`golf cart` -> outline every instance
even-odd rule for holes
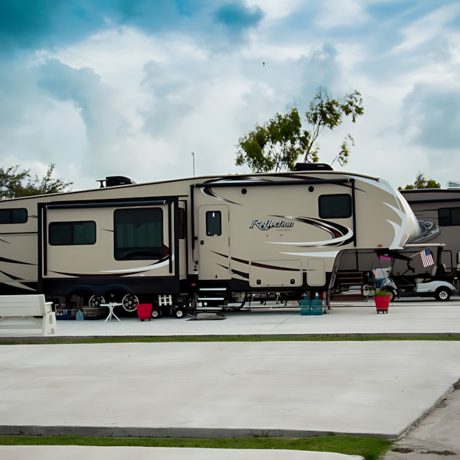
[[[407,245],[403,250],[397,251],[391,251],[392,262],[391,267],[391,279],[397,287],[397,296],[402,297],[418,296],[421,297],[433,297],[439,301],[448,301],[452,295],[457,294],[458,290],[454,284],[458,284],[457,272],[446,273],[444,265],[437,262],[441,260],[443,245],[439,244],[437,245]],[[432,256],[432,265],[423,265],[423,260],[420,254],[427,249],[427,255]]]

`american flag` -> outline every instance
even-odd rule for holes
[[[425,249],[420,252],[422,263],[424,268],[430,267],[430,266],[434,265],[434,261],[432,253],[430,249]]]

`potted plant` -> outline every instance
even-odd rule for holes
[[[389,305],[391,300],[392,294],[391,292],[387,290],[377,289],[373,295],[377,313],[384,312],[382,313],[387,313],[388,311]]]

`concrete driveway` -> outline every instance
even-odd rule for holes
[[[281,450],[247,450],[225,449],[199,449],[177,448],[107,447],[56,446],[0,446],[0,459],[5,460],[22,460],[26,459],[41,460],[79,460],[84,459],[111,460],[124,460],[128,459],[145,460],[277,460],[281,459],[286,460],[358,460],[363,458],[359,456],[351,456],[340,454],[324,452],[312,452]]]
[[[225,436],[261,434],[302,435],[327,432],[378,434],[392,438],[403,432],[441,400],[460,376],[460,342],[405,342],[394,342],[145,343],[76,345],[33,345],[1,346],[0,352],[0,433],[27,432],[33,434],[61,433],[136,434],[183,436]],[[460,302],[437,303],[426,302],[395,302],[388,315],[377,315],[371,303],[335,304],[327,316],[301,316],[297,310],[256,308],[250,312],[226,313],[226,319],[218,321],[198,321],[170,318],[141,322],[134,318],[122,318],[122,322],[86,321],[58,321],[58,336],[214,335],[327,334],[354,333],[381,334],[428,334],[460,332]],[[53,446],[0,446],[0,458],[9,460],[27,458],[42,459],[85,457],[115,460],[126,455],[141,459],[201,460],[214,459],[271,459],[271,454],[263,451],[220,451],[216,453],[203,449],[186,449],[104,448]],[[330,453],[287,452],[282,458],[304,460],[345,459]],[[426,435],[420,435],[425,441],[424,450],[412,448],[420,439],[415,431],[408,442],[413,454],[425,453],[431,442],[442,453],[442,444]],[[460,418],[449,417],[444,421],[456,431]],[[450,431],[437,424],[437,429],[448,436]],[[446,450],[456,445],[445,439]]]
[[[460,333],[460,300],[441,303],[423,301],[415,302],[396,302],[391,305],[389,314],[377,314],[371,301],[349,303],[335,303],[327,314],[318,316],[302,316],[296,308],[281,308],[275,305],[253,307],[252,311],[224,312],[224,320],[195,320],[190,316],[180,319],[168,317],[141,322],[135,317],[121,317],[121,321],[88,320],[84,321],[57,321],[57,336],[130,336],[153,335],[157,336],[178,335],[244,335],[341,334],[417,334]],[[0,336],[32,336],[31,332],[26,330],[10,330],[2,329]]]
[[[146,343],[68,345],[18,345],[1,347],[0,362],[1,373],[0,382],[1,432],[45,433],[55,431],[69,433],[112,435],[120,434],[166,436],[232,436],[261,434],[302,435],[327,432],[376,434],[394,438],[406,429],[448,391],[460,374],[460,342],[312,342]]]

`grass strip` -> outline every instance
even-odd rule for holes
[[[248,449],[279,449],[308,451],[333,452],[351,455],[359,455],[368,460],[378,460],[390,447],[392,442],[378,437],[332,435],[303,438],[281,438],[263,437],[241,438],[209,439],[181,438],[120,437],[59,436],[30,436],[20,435],[14,436],[0,435],[0,445],[67,445],[90,446],[125,446],[148,447],[172,447],[205,448]]]
[[[460,334],[456,333],[429,333],[425,334],[335,334],[291,335],[204,335],[194,336],[190,335],[172,336],[107,336],[85,337],[13,337],[9,338],[5,337],[0,338],[0,345],[33,344],[76,344],[121,343],[156,343],[179,342],[193,343],[194,342],[262,342],[301,341],[310,342],[353,341],[357,342],[362,341],[460,341]]]

